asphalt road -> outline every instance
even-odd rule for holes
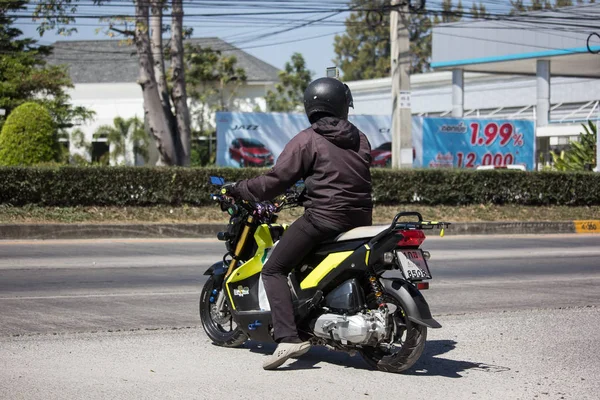
[[[5,322],[0,326],[0,335],[65,332],[86,332],[92,330],[185,327],[198,326],[197,301],[206,277],[202,274],[212,263],[222,258],[223,244],[212,240],[73,240],[69,241],[0,241],[0,314]],[[568,236],[473,237],[428,238],[423,246],[431,252],[430,267],[434,276],[430,291],[423,291],[434,315],[453,314],[475,311],[497,311],[540,308],[551,308],[594,305],[599,298],[598,287],[600,280],[600,236]]]
[[[0,398],[210,398],[231,395],[240,398],[307,398],[314,392],[317,398],[383,398],[402,393],[417,398],[577,398],[598,398],[600,387],[598,383],[600,339],[600,236],[551,235],[511,237],[504,236],[428,238],[423,247],[433,253],[429,264],[434,275],[430,290],[423,292],[443,329],[429,331],[428,349],[412,370],[399,377],[367,370],[360,358],[316,348],[284,369],[290,373],[261,371],[262,356],[273,348],[250,343],[240,351],[212,346],[199,326],[197,303],[207,267],[222,256],[222,243],[205,240],[0,241]]]

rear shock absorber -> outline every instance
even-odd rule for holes
[[[387,305],[384,300],[383,295],[383,291],[379,282],[376,276],[370,274],[369,278],[369,282],[370,284],[380,309],[385,308],[387,308]]]

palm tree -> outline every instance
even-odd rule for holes
[[[121,117],[116,117],[113,121],[113,126],[107,125],[100,126],[96,131],[94,136],[99,137],[105,137],[110,148],[110,157],[115,164],[120,157],[126,158],[128,145],[133,145],[133,153],[142,157],[147,164],[149,157],[148,149],[149,145],[149,139],[142,122],[139,118],[135,117],[128,119],[124,119]]]
[[[554,165],[553,168],[560,171],[577,171],[590,170],[596,165],[597,127],[592,121],[588,121],[588,126],[582,124],[585,132],[580,134],[579,141],[570,141],[570,149],[563,151],[559,154],[551,153]]]

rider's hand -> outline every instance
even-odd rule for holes
[[[221,194],[225,196],[233,197],[237,197],[238,193],[236,189],[236,183],[230,183],[223,186],[222,186],[221,190]]]

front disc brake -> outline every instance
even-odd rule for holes
[[[222,325],[226,324],[230,322],[231,317],[229,312],[222,312],[217,309],[217,305],[213,304],[212,306],[211,304],[211,316],[214,322],[215,322],[220,325]]]

